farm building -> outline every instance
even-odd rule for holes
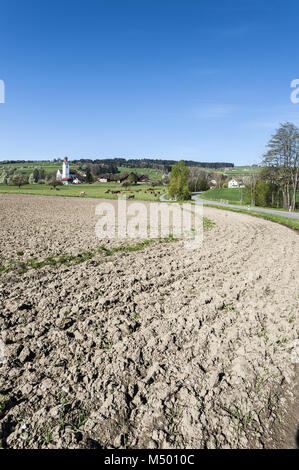
[[[105,183],[109,182],[114,181],[114,175],[112,174],[101,174],[103,175],[99,175],[97,181],[101,183]]]
[[[137,175],[138,177],[138,182],[139,184],[143,184],[150,183],[151,181],[149,177],[147,176],[149,175]]]

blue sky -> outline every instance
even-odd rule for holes
[[[287,120],[299,125],[299,105],[290,103],[291,81],[299,77],[298,40],[299,3],[294,1],[266,0],[170,0],[0,0],[0,78],[6,85],[6,102],[0,105],[0,159],[46,159],[67,155],[71,158],[100,158],[104,157],[186,159],[201,161],[229,161],[239,165],[258,163],[271,134],[280,123]]]

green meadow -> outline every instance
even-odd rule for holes
[[[245,189],[229,188],[223,188],[219,189],[215,188],[216,189],[211,189],[207,191],[200,195],[201,198],[220,202],[226,201],[231,204],[241,204],[242,199],[244,204],[249,204],[250,200],[246,193]]]
[[[199,196],[203,199],[219,202],[226,202],[230,204],[242,205],[246,205],[250,204],[250,198],[248,194],[245,189],[231,188],[224,188],[218,189],[214,188],[204,192]],[[299,192],[297,192],[296,200],[299,204]],[[275,209],[276,210],[286,210],[284,209]]]
[[[23,186],[19,189],[17,186],[0,184],[0,194],[24,194],[50,196],[84,197],[93,198],[118,199],[116,194],[106,193],[107,190],[115,191],[119,191],[128,195],[133,192],[136,200],[157,201],[159,200],[159,196],[165,192],[165,187],[159,186],[154,187],[154,192],[152,193],[146,192],[152,185],[133,185],[125,188],[116,183],[94,183],[92,184],[86,184],[63,186],[58,186],[56,190],[45,184],[28,184]],[[80,192],[85,192],[85,196],[80,196]]]

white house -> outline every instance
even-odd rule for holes
[[[228,183],[228,188],[232,189],[235,188],[245,188],[245,186],[241,180],[233,179],[231,179]]]
[[[75,177],[72,182],[74,184],[81,184],[82,182],[76,177]]]

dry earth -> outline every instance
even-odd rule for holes
[[[294,447],[298,414],[295,364],[291,360],[293,341],[298,338],[298,265],[299,243],[298,234],[283,226],[245,215],[205,208],[205,215],[215,222],[213,229],[205,233],[203,249],[192,252],[185,249],[183,243],[155,244],[135,253],[100,254],[80,264],[49,266],[19,274],[15,270],[0,273],[0,325],[5,357],[0,369],[0,437],[3,447],[14,448],[239,448]],[[43,258],[52,254],[73,253],[96,247],[99,243],[94,234],[96,200],[3,195],[0,199],[1,241],[0,263],[10,258],[26,259],[33,256]]]

